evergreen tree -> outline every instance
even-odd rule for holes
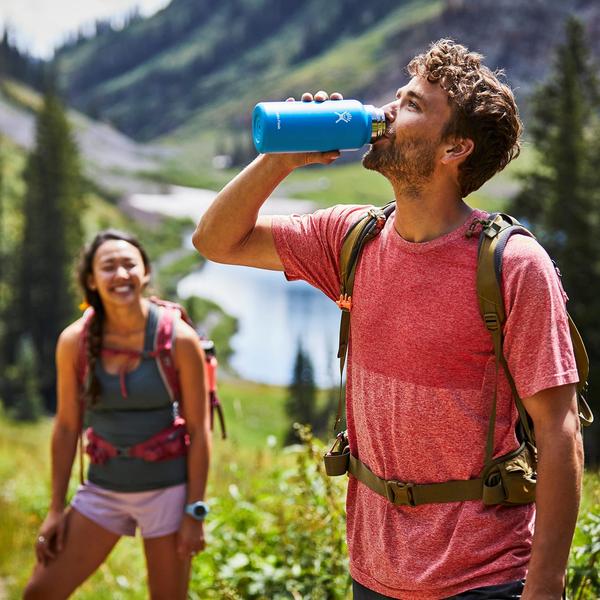
[[[4,166],[3,149],[2,147],[3,141],[0,135],[0,372],[4,372],[5,323],[6,314],[5,316],[6,303],[5,299],[6,279],[5,266],[4,223],[4,216],[6,208],[6,201],[4,187]],[[2,386],[0,386],[0,399],[2,396]]]
[[[35,421],[43,414],[42,399],[39,389],[39,363],[33,343],[30,336],[26,335],[19,339],[16,364],[9,371],[10,379],[14,394],[14,403],[10,415],[17,420],[24,421]]]
[[[539,87],[533,97],[531,126],[529,130],[538,154],[538,168],[524,177],[522,191],[514,200],[511,211],[529,224],[562,271],[564,287],[571,298],[569,309],[582,334],[588,350],[591,364],[589,401],[597,417],[600,417],[600,327],[598,319],[600,312],[600,298],[597,293],[600,286],[600,178],[597,165],[600,153],[598,118],[600,107],[597,85],[582,26],[576,19],[569,19],[566,25],[566,40],[557,50],[553,73],[547,81]],[[587,459],[594,464],[600,463],[600,448],[597,426],[585,434]]]
[[[58,334],[73,317],[76,303],[71,283],[74,259],[83,240],[81,218],[83,206],[81,190],[81,176],[78,154],[63,107],[51,85],[44,96],[44,103],[36,121],[36,146],[29,158],[25,173],[24,231],[20,259],[17,319],[18,334],[31,336],[39,361],[41,387],[49,407],[53,405],[55,376],[54,369],[54,352]]]
[[[293,372],[293,378],[288,390],[288,397],[286,403],[286,411],[291,420],[292,425],[286,437],[286,444],[297,442],[298,438],[292,424],[297,423],[314,426],[316,411],[316,386],[314,378],[314,370],[310,357],[303,349],[299,342],[297,350]]]

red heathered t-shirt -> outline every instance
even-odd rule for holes
[[[487,214],[476,210],[459,229],[426,243],[408,243],[396,231],[391,217],[378,237],[366,245],[358,266],[354,287],[347,381],[347,420],[351,452],[381,478],[418,483],[430,483],[478,477],[483,469],[486,436],[495,375],[492,343],[478,310],[475,277],[478,238],[464,236],[473,219]],[[409,507],[395,506],[350,476],[347,499],[347,537],[352,577],[364,586],[385,595],[406,600],[438,600],[474,588],[525,578],[530,553],[535,505],[485,507],[480,500]],[[521,398],[545,389],[578,380],[567,323],[564,292],[546,251],[530,238],[518,234],[510,239],[503,257],[503,283],[506,312],[504,352]],[[365,206],[338,206],[309,215],[273,218],[272,232],[288,279],[304,279],[334,300],[339,295],[339,253],[344,235],[365,211]],[[500,373],[494,455],[499,456],[517,447],[515,428],[517,413],[506,378]]]

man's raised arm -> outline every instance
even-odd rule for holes
[[[274,270],[283,270],[283,266],[276,250],[271,230],[271,218],[258,216],[260,208],[279,184],[296,168],[312,163],[329,164],[339,157],[339,151],[326,152],[277,154],[265,154],[258,157],[221,190],[198,224],[192,239],[194,246],[203,256],[215,262],[243,265]],[[326,92],[318,92],[315,96],[315,100],[321,101],[327,99]],[[314,98],[307,93],[301,99],[306,101]],[[332,99],[341,98],[341,94],[332,94]]]

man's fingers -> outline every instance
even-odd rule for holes
[[[295,102],[295,98],[293,97],[288,97],[286,100],[286,102]]]
[[[340,151],[336,150],[334,151],[323,152],[317,153],[310,153],[309,156],[311,156],[312,160],[310,160],[311,163],[330,164],[336,160],[340,155]]]
[[[325,101],[329,99],[329,96],[326,91],[322,90],[321,90],[316,93],[314,97],[315,101],[320,102],[321,102]]]
[[[313,101],[313,96],[311,93],[307,92],[306,92],[302,94],[301,100],[304,102],[308,102]]]
[[[342,94],[338,92],[335,92],[330,95],[330,100],[343,100],[343,96]]]

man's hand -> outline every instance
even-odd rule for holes
[[[282,271],[284,267],[278,254],[271,230],[271,217],[259,216],[260,208],[281,182],[297,168],[310,164],[330,164],[340,156],[340,151],[329,152],[262,154],[249,165],[221,190],[198,224],[192,238],[193,244],[202,255],[212,261]],[[313,95],[306,91],[302,96],[302,101],[309,102],[313,100],[320,102],[327,100],[330,96],[324,91],[320,91]],[[342,94],[332,93],[331,100],[342,100]]]
[[[269,154],[270,160],[275,160],[280,163],[283,164],[291,170],[311,164],[330,164],[340,157],[340,152],[336,150],[337,151],[319,152],[288,153],[278,154]],[[335,92],[330,95],[325,91],[321,90],[314,94],[308,92],[304,92],[301,97],[301,102],[322,102],[328,100],[343,100],[343,94]],[[295,97],[290,97],[285,101],[290,102],[295,102]]]

